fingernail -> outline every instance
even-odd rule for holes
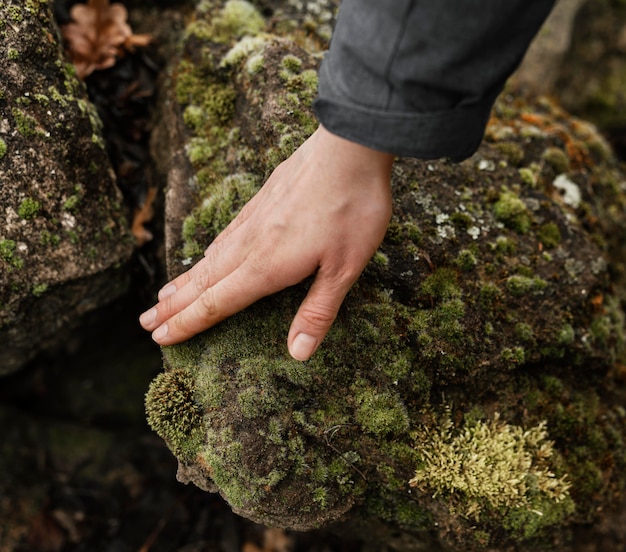
[[[157,341],[157,342],[163,338],[168,334],[168,326],[167,324],[163,324],[163,325],[156,329],[152,334],[152,336],[153,340]]]
[[[173,284],[168,284],[158,292],[158,300],[162,300],[173,294],[177,291],[176,286]]]
[[[295,338],[292,344],[290,352],[293,357],[297,360],[304,361],[308,360],[315,350],[317,343],[317,339],[314,337],[300,332]]]
[[[150,324],[155,321],[157,316],[157,312],[156,308],[151,308],[151,309],[145,312],[141,315],[139,319],[140,323],[142,326],[146,326]]]

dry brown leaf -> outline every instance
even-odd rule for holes
[[[141,247],[144,244],[153,239],[152,233],[146,229],[143,225],[151,220],[154,216],[153,203],[156,197],[157,188],[151,186],[147,191],[146,199],[141,207],[135,209],[132,226],[131,230],[135,239],[137,246]]]
[[[282,529],[274,528],[266,528],[264,532],[264,544],[262,549],[250,542],[245,543],[242,548],[242,552],[291,552],[294,545],[292,537],[288,536]]]
[[[134,47],[147,45],[152,38],[148,35],[134,35],[131,28],[127,22],[128,13],[125,7],[118,3],[110,4],[108,0],[88,0],[88,4],[75,4],[70,11],[72,22],[62,26],[63,37],[67,44],[68,54],[75,66],[79,77],[84,79],[95,70],[108,68],[114,65],[118,56],[122,56],[125,51],[132,51]]]

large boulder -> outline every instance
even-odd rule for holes
[[[55,343],[62,328],[70,327],[84,313],[110,301],[126,289],[127,279],[121,267],[129,258],[133,248],[118,191],[101,136],[99,118],[86,96],[85,86],[77,80],[73,67],[64,60],[57,30],[47,1],[32,1],[0,4],[0,75],[0,270],[0,375],[17,370],[39,350]]]
[[[622,261],[626,228],[626,183],[612,152],[593,126],[573,118],[550,101],[528,99],[509,89],[497,102],[482,148],[466,162],[399,160],[393,170],[394,214],[384,242],[347,298],[329,336],[307,364],[291,359],[285,345],[289,324],[310,282],[269,297],[188,342],[163,349],[166,369],[152,384],[146,399],[148,420],[179,460],[179,479],[220,494],[243,516],[269,525],[306,530],[350,518],[373,536],[382,527],[401,527],[421,542],[453,543],[463,550],[504,546],[573,548],[571,533],[622,504],[626,474],[626,412],[623,407],[626,358]],[[332,17],[333,4],[312,3],[288,2],[281,8],[265,5],[266,20],[245,0],[204,1],[187,31],[181,58],[171,70],[170,94],[158,144],[168,175],[168,264],[171,277],[188,267],[273,171],[317,125],[310,108],[316,89],[316,70],[325,41],[323,30]],[[305,20],[304,28],[290,23]]]

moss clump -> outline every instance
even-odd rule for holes
[[[145,400],[147,419],[150,426],[157,434],[167,442],[173,452],[182,459],[190,460],[194,458],[200,445],[202,433],[201,428],[202,419],[201,412],[194,399],[194,381],[189,372],[179,369],[174,369],[160,374],[151,384]]]
[[[22,136],[27,137],[33,136],[37,130],[37,122],[34,118],[17,108],[13,108],[12,112],[18,131]]]
[[[498,142],[495,146],[498,151],[504,156],[508,163],[514,166],[518,166],[523,160],[525,155],[524,151],[521,145],[516,142]]]
[[[225,42],[248,35],[253,36],[257,35],[263,31],[265,27],[265,21],[259,12],[251,3],[244,0],[229,0],[214,20],[212,24],[212,31],[210,38],[218,42]]]
[[[546,163],[552,167],[557,174],[566,173],[570,167],[570,163],[569,159],[563,150],[557,147],[549,147],[542,153],[542,158]]]
[[[18,215],[22,218],[27,220],[32,219],[37,216],[41,209],[41,203],[38,201],[31,198],[25,198],[20,204],[18,208]]]
[[[33,287],[32,292],[35,297],[39,297],[45,293],[48,289],[48,284],[42,283],[43,284],[38,284]]]
[[[380,436],[389,434],[393,435],[403,433],[408,430],[409,424],[409,418],[405,407],[400,398],[388,391],[378,392],[370,387],[360,392],[357,392],[355,396],[357,405],[356,418],[365,431]]]
[[[478,262],[476,257],[472,251],[467,249],[462,249],[458,254],[455,263],[461,270],[468,271],[472,270],[476,266]]]
[[[550,465],[550,459],[553,453],[553,443],[547,439],[547,432],[545,422],[528,429],[502,422],[497,414],[492,421],[486,422],[478,421],[456,430],[449,419],[444,420],[438,429],[418,429],[416,446],[422,460],[409,484],[439,495],[446,496],[452,509],[467,517],[478,519],[483,510],[518,509],[529,511],[535,509],[538,501],[547,501],[553,504],[562,504],[561,514],[553,523],[560,521],[567,512],[570,486],[565,475],[557,479]]]
[[[459,296],[461,291],[457,283],[457,276],[456,271],[448,267],[444,267],[438,269],[432,274],[425,279],[421,286],[421,291],[426,295],[436,299],[444,300],[454,298]]]
[[[5,141],[1,138],[0,139],[0,161],[6,154],[7,150],[7,146]]]
[[[518,297],[531,292],[540,292],[546,287],[547,283],[546,281],[538,277],[530,277],[522,275],[512,275],[506,279],[506,288],[511,294]]]
[[[534,188],[537,183],[537,177],[535,173],[532,169],[527,167],[519,168],[519,173],[522,183],[530,187]]]
[[[557,224],[553,222],[549,222],[542,225],[537,232],[537,236],[539,240],[543,245],[545,247],[549,249],[553,248],[559,245],[562,239],[561,234],[559,228]]]
[[[6,262],[12,262],[16,248],[16,244],[15,241],[8,239],[2,239],[0,242],[0,258]]]
[[[519,233],[524,234],[530,229],[531,223],[531,218],[527,208],[523,201],[515,194],[509,191],[505,191],[500,194],[498,201],[495,203],[493,208],[496,219],[502,222],[508,227]]]

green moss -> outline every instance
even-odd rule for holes
[[[152,382],[146,396],[146,413],[149,426],[166,441],[173,452],[182,459],[191,460],[196,456],[202,439],[201,423],[202,419],[201,412],[194,400],[194,381],[189,372],[181,369],[175,369],[162,373]]]
[[[33,287],[32,292],[35,297],[39,297],[45,293],[48,289],[48,284],[42,283],[43,284],[38,284]]]
[[[28,220],[32,219],[38,215],[41,209],[41,203],[35,199],[29,198],[25,198],[20,204],[18,208],[18,215],[22,218]]]
[[[503,293],[499,286],[491,282],[487,282],[481,286],[479,295],[480,303],[484,308],[490,309],[495,303],[497,301],[501,299],[503,295]]]
[[[523,201],[515,194],[509,191],[505,191],[500,194],[498,201],[494,204],[493,208],[496,219],[502,222],[508,227],[519,233],[524,234],[530,229],[531,223],[531,217]]]
[[[496,149],[501,153],[510,165],[517,166],[523,161],[525,155],[524,150],[520,144],[516,142],[499,142],[495,144]]]
[[[12,61],[17,60],[19,57],[19,53],[17,49],[13,48],[8,48],[7,53],[7,59],[8,59]]]
[[[561,234],[559,228],[557,224],[553,222],[549,222],[542,225],[537,232],[537,236],[539,240],[543,245],[545,247],[549,249],[553,248],[559,245],[561,241]]]
[[[6,154],[7,150],[7,146],[5,141],[1,138],[0,139],[0,161]]]
[[[514,330],[515,334],[521,341],[528,343],[534,341],[534,331],[531,325],[523,322],[518,322],[515,326]]]
[[[63,209],[69,211],[75,211],[80,203],[81,197],[77,194],[75,194],[66,199],[63,204]]]
[[[546,163],[552,167],[557,174],[567,173],[570,167],[570,160],[562,149],[555,147],[549,147],[542,153],[542,158]]]
[[[500,356],[501,360],[506,364],[512,367],[516,365],[520,365],[524,363],[526,355],[525,350],[523,347],[518,346],[514,347],[505,348],[501,351]]]
[[[8,6],[7,11],[8,14],[11,19],[15,22],[19,23],[23,21],[23,14],[21,8],[17,6]]]
[[[534,171],[530,168],[525,167],[518,170],[522,183],[529,187],[534,188],[537,183],[537,177]]]
[[[29,137],[35,135],[38,127],[37,122],[33,117],[25,113],[21,110],[17,108],[13,108],[12,112],[18,131],[21,135],[25,137]]]
[[[300,72],[302,68],[302,60],[294,55],[290,54],[284,56],[281,62],[281,66],[286,69],[288,73],[295,74]]]
[[[434,273],[430,275],[422,282],[421,289],[422,293],[435,299],[444,300],[457,297],[462,293],[457,283],[457,273],[452,269],[447,267],[443,267],[437,269]]]
[[[243,173],[228,176],[207,192],[207,197],[198,210],[193,213],[198,225],[214,237],[226,227],[238,213],[243,206],[255,195],[260,186],[259,178],[251,174]]]
[[[476,266],[478,262],[473,252],[467,249],[462,249],[458,254],[455,263],[461,270],[468,271],[472,270]]]
[[[407,431],[409,427],[409,419],[406,409],[399,396],[388,391],[384,391],[380,392],[369,387],[362,390],[357,390],[355,394],[355,400],[357,405],[356,416],[357,421],[365,431],[380,436],[389,434],[394,435],[398,435]]]
[[[575,339],[575,332],[570,324],[566,324],[558,331],[558,343],[562,345],[569,345],[573,343]]]

